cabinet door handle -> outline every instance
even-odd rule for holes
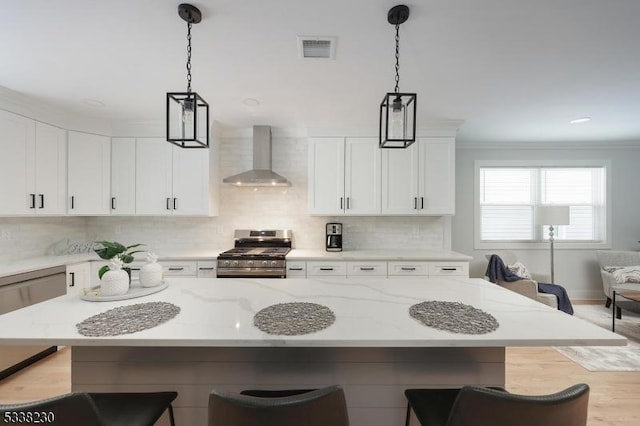
[[[319,269],[322,271],[332,271],[335,269],[332,267],[320,267]]]
[[[350,209],[350,197],[347,197],[346,200],[347,200],[346,207],[348,209]]]
[[[35,205],[36,201],[35,202],[36,194],[29,194],[31,200],[30,205],[30,209],[35,209]]]
[[[424,209],[424,197],[420,197],[421,201],[421,209]]]
[[[75,207],[75,196],[71,196],[71,209],[74,209]]]
[[[184,267],[169,267],[168,270],[171,271],[180,271],[184,270]]]
[[[112,197],[111,200],[111,209],[114,210],[116,209],[116,197]]]
[[[177,202],[177,198],[173,198],[173,209],[176,210],[178,209]]]
[[[199,270],[206,271],[214,270],[216,268],[212,267],[199,267]]]
[[[343,207],[343,197],[340,197],[340,208],[342,211]]]
[[[71,278],[71,283],[68,285],[71,287],[75,286],[75,272],[70,272],[69,274]]]
[[[414,271],[417,269],[414,267],[401,267],[401,270],[404,271]]]
[[[363,271],[372,271],[376,268],[372,267],[360,267],[360,270]]]
[[[441,270],[444,271],[455,271],[458,269],[454,267],[442,267]]]
[[[170,198],[166,198],[166,210],[171,210],[170,204],[171,200]]]
[[[417,197],[414,197],[414,205],[413,209],[416,209],[417,211]]]
[[[39,194],[40,201],[40,205],[39,208],[42,209],[44,208],[44,194]]]
[[[138,267],[130,267],[132,268],[128,268],[132,271],[139,271],[142,269]]]
[[[291,268],[287,268],[291,271],[301,271],[304,269],[301,267],[289,267]]]

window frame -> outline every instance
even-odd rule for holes
[[[556,167],[572,167],[577,168],[600,167],[604,168],[605,182],[604,186],[605,194],[604,200],[605,204],[604,210],[606,216],[604,226],[604,233],[602,241],[571,241],[555,240],[554,249],[606,249],[611,248],[612,221],[611,206],[611,160],[474,160],[474,249],[480,250],[493,249],[549,249],[549,240],[515,240],[485,241],[481,240],[480,217],[480,169],[492,167],[516,168],[523,167],[535,168]],[[536,229],[534,233],[534,238],[540,237],[540,231]]]

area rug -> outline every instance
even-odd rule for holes
[[[616,333],[628,338],[628,346],[616,347],[596,346],[574,347],[554,347],[558,352],[590,371],[640,371],[640,313],[623,310],[622,319],[616,321]],[[602,305],[574,305],[574,315],[606,329],[611,330],[612,313],[610,308],[606,308]]]

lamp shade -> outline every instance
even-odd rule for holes
[[[570,210],[569,206],[559,205],[536,205],[535,210],[535,225],[550,225],[554,226],[563,225],[570,225]]]

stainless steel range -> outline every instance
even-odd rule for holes
[[[292,230],[234,230],[234,248],[218,255],[217,264],[217,277],[222,278],[256,277],[265,278],[286,278],[286,263],[285,256],[291,249]]]

